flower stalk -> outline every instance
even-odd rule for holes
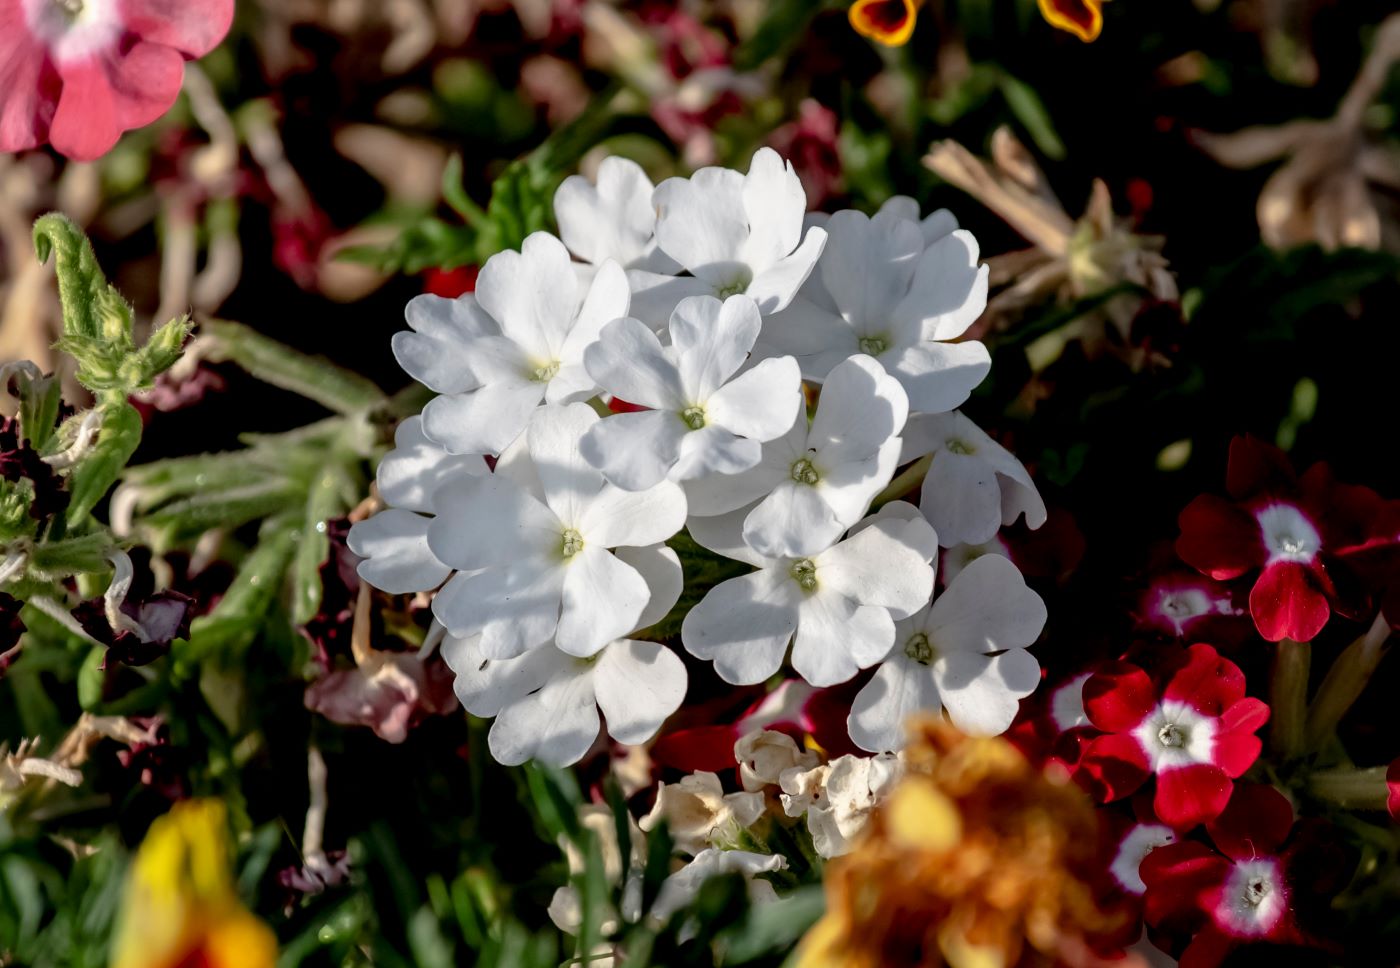
[[[1334,803],[1348,810],[1385,810],[1387,805],[1388,789],[1386,778],[1387,766],[1377,766],[1365,769],[1338,769],[1315,772],[1308,779],[1308,792],[1316,798]]]
[[[1317,750],[1326,742],[1369,682],[1376,668],[1389,650],[1391,630],[1385,615],[1378,613],[1370,628],[1340,654],[1327,673],[1308,712],[1305,741],[1307,750]]]
[[[1307,693],[1311,659],[1311,642],[1282,639],[1276,647],[1271,685],[1272,726],[1270,736],[1270,746],[1285,759],[1293,759],[1302,754],[1307,711]]]

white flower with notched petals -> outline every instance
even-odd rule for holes
[[[805,817],[814,848],[822,858],[829,859],[849,853],[876,807],[887,798],[905,771],[903,761],[890,753],[870,757],[846,755],[811,769],[792,769],[782,773],[780,798],[788,817]]]
[[[636,270],[627,273],[633,289],[633,315],[656,327],[664,326],[678,302],[689,295],[710,295],[724,298],[737,293],[748,293],[766,316],[787,306],[815,266],[827,236],[819,227],[802,232],[806,198],[796,173],[773,149],[763,147],[753,157],[748,174],[717,167],[701,168],[689,178],[670,178],[657,187],[652,199],[658,214],[654,235],[662,251],[692,274],[683,278]]]
[[[883,751],[903,749],[905,724],[911,715],[946,710],[954,725],[969,735],[995,735],[1004,732],[1017,714],[1020,699],[1031,694],[1040,681],[1039,664],[1025,649],[1039,637],[1047,618],[1042,598],[1026,586],[1018,570],[1008,559],[992,553],[972,561],[928,607],[898,623],[894,648],[854,701],[847,725],[852,740],[864,750]]]
[[[928,561],[936,540],[922,518],[909,521],[892,516],[880,519],[835,545],[809,556],[776,558],[750,557],[760,570],[716,584],[686,616],[682,628],[683,645],[692,655],[714,662],[717,673],[728,682],[744,685],[761,682],[778,671],[792,642],[792,666],[813,686],[833,686],[885,657],[895,641],[895,621],[913,614],[928,599],[933,587],[933,569]]]
[[[598,267],[610,259],[627,269],[639,269],[668,274],[678,272],[680,267],[657,247],[655,236],[656,213],[652,200],[655,187],[641,167],[629,159],[614,156],[603,159],[597,168],[595,184],[580,174],[565,178],[555,193],[554,207],[560,238],[573,255],[587,264]]]
[[[492,659],[509,658],[552,641],[571,656],[588,657],[636,627],[650,596],[646,581],[638,570],[610,552],[621,546],[640,547],[664,541],[680,530],[685,518],[685,496],[677,484],[664,481],[647,491],[629,492],[610,484],[578,454],[579,440],[601,418],[585,404],[540,408],[529,420],[524,441],[529,460],[506,461],[491,477],[464,479],[445,486],[435,494],[436,517],[428,530],[429,545],[439,560],[460,571],[439,592],[432,603],[435,615],[451,633],[463,638],[480,633],[481,654]]]
[[[444,583],[452,569],[438,559],[429,548],[427,535],[434,511],[433,494],[442,484],[463,478],[483,477],[491,473],[481,455],[452,456],[422,434],[421,417],[413,416],[400,423],[395,434],[395,447],[382,459],[377,474],[379,494],[390,507],[352,526],[346,540],[351,551],[364,559],[356,568],[360,577],[374,587],[395,595],[430,590]]]
[[[950,231],[926,245],[920,224],[886,211],[871,218],[850,209],[836,213],[826,222],[827,242],[816,269],[790,306],[770,319],[764,331],[765,349],[796,356],[806,378],[820,383],[839,362],[858,352],[874,357],[903,385],[913,412],[940,413],[961,405],[990,370],[990,355],[980,341],[948,342],[961,336],[986,307],[987,267],[978,265],[977,241],[966,231]]]
[[[753,825],[766,811],[766,799],[763,793],[750,791],[726,793],[716,773],[702,771],[685,776],[676,784],[660,783],[652,810],[640,823],[640,829],[648,833],[664,822],[677,851],[694,855],[709,847],[733,848],[741,832]]]
[[[595,425],[581,442],[582,455],[612,483],[629,491],[647,488],[666,478],[680,481],[708,474],[733,474],[755,467],[761,458],[761,443],[778,437],[791,428],[803,406],[800,372],[791,357],[766,360],[736,377],[760,331],[761,318],[756,305],[748,296],[736,295],[722,302],[710,296],[690,297],[678,305],[670,320],[671,346],[663,346],[651,329],[634,318],[611,321],[584,354],[589,376],[606,391],[649,410],[612,416]]]
[[[410,374],[442,394],[423,409],[423,432],[451,453],[499,454],[518,436],[539,404],[560,404],[587,399],[598,390],[583,368],[583,352],[607,322],[627,314],[629,297],[625,275],[617,263],[604,263],[586,288],[578,281],[565,245],[549,234],[538,231],[525,239],[521,252],[507,251],[491,256],[481,270],[474,295],[461,297],[445,317],[441,303],[425,303],[416,332],[397,335],[395,353]]]
[[[651,738],[684,698],[688,678],[682,660],[662,644],[620,637],[589,658],[579,658],[548,645],[510,659],[492,659],[483,654],[480,635],[468,637],[448,636],[441,645],[444,658],[456,675],[454,690],[467,711],[478,717],[496,717],[487,740],[493,756],[501,763],[514,766],[532,758],[564,767],[580,760],[599,735],[599,709],[604,715],[608,732],[618,742],[635,746]],[[651,598],[636,625],[646,627],[662,619],[678,599],[684,584],[679,559],[672,549],[657,544],[646,548],[619,548],[617,558],[644,578]]]
[[[1047,509],[1024,465],[965,416],[957,411],[945,414],[913,416],[905,429],[902,462],[932,454],[932,461],[922,485],[920,505],[945,546],[988,543],[1002,526],[1014,523],[1023,513],[1030,529],[1039,528],[1047,519]]]
[[[785,435],[764,446],[759,464],[747,472],[701,478],[686,485],[691,514],[697,518],[743,512],[743,539],[758,553],[767,557],[800,556],[825,548],[864,515],[872,500],[891,479],[898,463],[901,444],[899,436],[907,415],[907,401],[902,387],[868,356],[854,356],[831,371],[810,427],[803,412]]]

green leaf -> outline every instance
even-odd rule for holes
[[[303,353],[268,338],[246,326],[229,321],[212,320],[202,323],[201,331],[211,342],[208,360],[233,362],[263,382],[297,393],[338,413],[347,414],[358,412],[385,403],[384,394],[372,382],[321,357]]]
[[[33,240],[39,261],[44,264],[54,254],[65,332],[71,336],[95,341],[102,337],[103,327],[98,311],[99,301],[108,288],[107,281],[97,261],[90,243],[84,233],[64,214],[53,212],[40,217],[33,227]]]
[[[292,567],[292,619],[295,624],[304,624],[313,618],[320,606],[323,592],[320,570],[330,551],[325,522],[347,511],[357,488],[344,466],[332,461],[310,486],[306,501],[305,521]]]
[[[1049,113],[1044,103],[1032,87],[1007,73],[1001,72],[998,79],[1000,89],[1009,109],[1021,124],[1042,154],[1054,160],[1063,160],[1066,155],[1066,148],[1057,133]]]
[[[114,547],[111,537],[104,531],[97,533],[37,544],[31,555],[30,564],[31,572],[49,579],[60,579],[79,574],[110,571],[111,566],[105,557]]]
[[[21,428],[31,448],[40,453],[47,453],[46,448],[55,434],[62,397],[61,382],[56,375],[43,376],[36,379],[21,371],[15,377],[19,391]]]
[[[97,441],[93,448],[74,468],[69,478],[70,501],[66,514],[66,520],[69,527],[82,522],[118,479],[140,442],[142,434],[142,420],[139,412],[125,401],[106,407]]]
[[[808,885],[797,889],[773,902],[749,907],[737,923],[721,932],[715,941],[725,954],[725,964],[741,964],[789,951],[826,910],[822,885]]]

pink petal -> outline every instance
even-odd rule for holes
[[[1181,533],[1176,542],[1177,554],[1191,566],[1217,580],[1232,579],[1263,563],[1265,552],[1257,521],[1243,510],[1215,495],[1201,495],[1192,501],[1177,517]]]
[[[1219,767],[1208,764],[1194,764],[1158,773],[1154,809],[1163,822],[1179,830],[1188,829],[1218,816],[1227,806],[1233,786],[1231,779]]]
[[[1233,859],[1244,860],[1276,855],[1292,830],[1294,818],[1293,808],[1285,796],[1270,786],[1263,784],[1241,784],[1236,786],[1227,806],[1221,814],[1206,827],[1217,848]]]
[[[234,0],[123,0],[122,17],[128,30],[145,42],[173,48],[190,60],[202,57],[220,43],[230,28],[234,10]]]
[[[147,125],[163,115],[174,102],[182,85],[184,61],[173,48],[138,42],[125,51],[115,47],[95,56],[59,65],[63,88],[50,132],[50,140],[56,151],[76,160],[95,160],[113,147],[122,132]]]
[[[1082,693],[1085,712],[1095,727],[1108,733],[1121,733],[1131,731],[1155,708],[1158,696],[1155,684],[1145,671],[1137,666],[1122,662],[1108,663],[1085,682]]]
[[[13,152],[34,147],[45,141],[62,84],[49,63],[45,47],[29,33],[20,3],[7,3],[0,11],[0,151]]]
[[[1173,674],[1164,692],[1164,698],[1186,703],[1206,716],[1218,716],[1245,695],[1245,676],[1234,663],[1220,656],[1212,646],[1198,643],[1187,649],[1185,665]]]
[[[1268,641],[1278,642],[1286,638],[1301,642],[1310,641],[1322,630],[1331,613],[1327,597],[1315,587],[1312,571],[1302,563],[1279,561],[1267,566],[1260,575],[1250,594],[1250,609],[1259,633]]]

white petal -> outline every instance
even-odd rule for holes
[[[521,380],[495,383],[465,393],[440,396],[429,402],[423,410],[423,428],[426,435],[452,454],[496,454],[504,450],[521,432],[544,396],[545,384]]]
[[[599,267],[592,280],[582,305],[560,349],[559,361],[566,366],[582,364],[585,348],[598,339],[603,328],[610,322],[627,316],[630,302],[630,291],[625,272],[616,262],[608,261]]]
[[[677,355],[680,380],[687,403],[702,403],[708,400],[744,363],[760,331],[761,319],[757,306],[748,296],[739,294],[722,301],[710,296],[692,297],[681,302],[672,315],[669,327],[673,347]]]
[[[804,401],[801,389],[801,374],[796,360],[790,356],[764,360],[731,381],[708,398],[705,405],[707,419],[733,433],[760,442],[776,439],[789,431],[802,409]]]
[[[985,555],[969,563],[937,598],[930,613],[929,624],[941,652],[971,652],[988,653],[1028,646],[1035,642],[1044,628],[1047,612],[1043,601],[1037,593],[1028,587],[1016,566],[1006,558],[996,555]]]
[[[554,207],[561,239],[572,252],[587,263],[599,264],[611,258],[625,266],[648,259],[655,246],[653,238],[655,215],[651,200],[654,186],[641,167],[629,159],[610,155],[598,165],[596,187],[583,176],[575,175],[565,179],[555,194]]]
[[[602,419],[589,428],[580,441],[579,451],[588,463],[599,470],[608,482],[626,491],[639,491],[652,487],[663,480],[681,455],[683,441],[691,432],[678,413],[671,410],[647,410],[617,414]]]
[[[421,414],[401,421],[395,432],[395,448],[385,455],[377,469],[376,480],[380,495],[389,506],[429,513],[433,511],[432,495],[444,484],[463,476],[483,476],[491,472],[480,455],[451,455],[423,434]]]
[[[677,483],[663,481],[644,491],[630,492],[606,483],[581,510],[578,526],[585,540],[600,547],[643,546],[665,541],[675,535],[684,524],[686,513],[685,493]]]
[[[1036,529],[1044,525],[1048,518],[1048,511],[1034,484],[1024,484],[1017,480],[1002,478],[1000,482],[1002,503],[1002,523],[1008,526],[1015,523],[1018,517],[1024,514],[1027,526],[1032,529]]]
[[[525,435],[521,434],[498,456],[493,473],[503,479],[511,481],[543,505],[545,500],[543,487],[540,482],[537,470],[530,456]]]
[[[903,523],[902,531],[897,532],[903,542],[918,551],[923,559],[936,569],[939,546],[936,534],[918,507],[905,501],[892,501],[884,505],[873,515],[864,518],[851,528],[849,534],[854,535],[868,527],[884,521],[898,521]]]
[[[687,519],[686,528],[689,535],[700,546],[721,556],[740,561],[762,568],[773,564],[774,559],[758,554],[743,539],[743,524],[754,505],[748,505],[732,511],[718,515],[703,517],[691,517]]]
[[[848,210],[835,213],[827,224],[828,239],[820,265],[823,283],[846,319],[865,332],[876,332],[884,326],[901,298],[906,294],[924,247],[919,228],[912,222],[888,216],[872,220],[859,212]]]
[[[899,434],[908,415],[908,398],[898,381],[885,372],[880,363],[867,355],[855,355],[835,367],[826,378],[808,438],[809,446],[817,450],[824,465],[862,460],[874,454],[886,440]]]
[[[527,445],[549,507],[566,527],[579,528],[589,502],[594,499],[606,484],[600,472],[588,463],[580,451],[580,440],[600,419],[588,404],[577,403],[563,406],[542,408],[532,415],[527,430]]]
[[[498,334],[496,325],[469,295],[452,300],[425,293],[414,298],[406,305],[405,318],[412,330],[394,334],[391,342],[395,358],[406,372],[419,382],[439,393],[459,392],[476,386],[478,381],[471,366],[469,347],[474,338]]]
[[[586,546],[567,563],[563,585],[562,605],[555,642],[561,650],[575,656],[585,657],[593,655],[609,643],[635,629],[649,598],[647,583],[638,571],[602,548]]]
[[[1001,526],[1001,498],[997,476],[989,464],[974,455],[964,455],[945,450],[935,455],[921,488],[920,506],[938,534],[940,542],[946,547],[958,544],[979,544],[990,540]]]
[[[946,340],[958,338],[981,314],[987,305],[988,267],[978,265],[978,248],[975,238],[967,231],[957,230],[929,245],[921,257],[908,293],[891,315],[893,320],[917,323],[925,340]]]
[[[734,475],[751,469],[758,464],[762,456],[761,443],[737,436],[721,426],[710,425],[684,435],[677,460],[669,475],[673,481],[683,481],[707,475]]]
[[[959,228],[959,224],[955,216],[948,209],[938,209],[923,219],[920,226],[926,248],[946,237]]]
[[[590,345],[584,353],[585,364],[590,375],[607,391],[633,404],[650,408],[678,413],[693,401],[688,400],[672,353],[663,348],[654,332],[634,317],[611,321],[603,330],[599,340]]]
[[[743,537],[745,542],[758,553],[770,557],[802,557],[820,553],[836,541],[846,526],[838,519],[817,488],[788,479],[779,485],[751,511],[744,522]]]
[[[757,274],[745,291],[755,302],[764,314],[776,313],[788,306],[811,274],[816,265],[826,241],[825,232],[819,228],[813,228],[808,230],[800,246],[792,253]]]
[[[1032,693],[1041,680],[1037,661],[1023,649],[1014,649],[1001,655],[993,657],[967,653],[956,653],[939,657],[933,666],[943,703],[954,724],[964,732],[975,735],[998,735],[1009,727],[1019,710],[1019,699]]]
[[[911,660],[900,652],[901,644],[896,642],[894,654],[882,664],[874,676],[855,697],[847,722],[848,732],[853,742],[859,747],[870,752],[899,751],[906,745],[906,724],[910,717],[921,712],[936,715],[941,708],[940,696],[930,667]]]
[[[750,233],[744,245],[744,259],[750,264],[761,269],[771,265],[793,251],[802,237],[807,202],[801,182],[791,164],[786,162],[775,150],[765,147],[758,150],[751,160],[749,171],[743,178],[742,201]]]
[[[862,604],[878,605],[891,609],[900,617],[912,614],[926,603],[933,591],[933,567],[924,559],[922,551],[904,540],[905,522],[893,519],[879,521],[851,536],[820,555],[816,560],[818,587],[831,589]]]
[[[564,572],[557,562],[539,558],[525,558],[500,567],[472,574],[457,574],[433,597],[433,613],[451,633],[463,637],[481,632],[479,647],[484,655],[491,658],[512,658],[529,649],[545,645],[554,634],[558,622]]]
[[[475,292],[478,302],[499,324],[503,334],[518,344],[540,364],[555,360],[578,308],[577,287],[568,252],[560,241],[547,233],[537,232],[525,238],[520,252],[502,251],[490,257],[480,271]]]
[[[894,622],[884,608],[859,605],[841,594],[820,588],[816,593],[804,596],[799,606],[799,615],[792,655],[792,666],[811,685],[819,687],[832,686],[850,679],[856,672],[877,662],[888,653],[894,641]]]
[[[823,462],[817,466],[822,476],[816,487],[842,524],[847,527],[860,519],[868,509],[871,502],[890,482],[898,465],[902,442],[898,437],[885,440],[874,455],[863,460],[840,463],[833,465]]]
[[[462,570],[472,570],[505,564],[525,556],[543,555],[559,551],[562,546],[563,526],[550,510],[512,482],[497,475],[466,478],[447,484],[436,493],[434,499],[439,512],[428,531],[428,543],[440,560]]]
[[[630,745],[643,743],[654,735],[666,718],[679,708],[687,689],[687,676],[684,664],[672,651],[658,643],[623,639],[608,646],[598,659],[593,672],[593,681],[597,702],[605,717],[609,734],[619,742]]]
[[[675,309],[682,300],[693,297],[716,295],[716,288],[704,280],[688,276],[673,276],[632,269],[626,273],[631,291],[629,314],[657,331],[665,330]]]
[[[590,673],[591,669],[577,668],[552,678],[536,693],[503,709],[494,722],[487,742],[494,758],[504,765],[518,765],[532,759],[558,766],[569,766],[581,759],[597,738],[600,726]]]
[[[981,342],[969,341],[960,343],[924,342],[887,354],[890,372],[906,391],[910,409],[926,413],[940,413],[952,410],[965,402],[973,389],[985,379],[991,368],[990,354]]]
[[[918,203],[914,198],[904,195],[895,195],[889,197],[882,203],[877,211],[877,215],[886,215],[912,222],[916,224],[920,222],[920,208]]]
[[[551,678],[572,662],[572,658],[553,648],[533,649],[514,659],[489,659],[481,652],[479,636],[461,637],[449,635],[441,643],[440,651],[446,663],[455,674],[454,692],[466,710],[474,716],[487,718],[497,716],[502,709],[519,701],[541,687]]]
[[[800,410],[790,429],[781,437],[763,444],[759,464],[750,470],[733,475],[713,475],[686,482],[687,501],[692,514],[703,516],[722,514],[759,500],[782,482],[790,479],[792,464],[806,453],[807,445],[807,422],[805,412]]]
[[[859,351],[857,334],[849,323],[838,315],[811,302],[808,298],[813,283],[810,278],[799,295],[784,309],[765,317],[760,343],[773,347],[775,355],[792,354],[803,364],[803,375],[820,383],[835,364]],[[830,364],[820,371],[806,369],[809,360],[815,368],[828,359]]]
[[[658,213],[656,236],[660,249],[698,277],[713,285],[729,285],[748,271],[744,263],[744,250],[749,234],[749,221],[743,205],[743,176],[729,169],[701,168],[688,179],[668,178],[654,192],[653,203]]]
[[[778,670],[797,624],[797,600],[800,590],[790,577],[778,569],[767,569],[722,582],[712,588],[687,614],[682,627],[682,639],[686,649],[698,658],[714,661],[716,672],[727,682],[743,685],[761,682]]]
[[[635,569],[642,577],[648,588],[649,600],[637,621],[636,630],[642,630],[656,624],[666,617],[678,601],[684,586],[684,577],[679,557],[675,551],[661,543],[642,547],[620,547],[614,554],[619,560]]]
[[[402,594],[431,590],[446,580],[451,569],[434,555],[430,548],[427,535],[432,519],[405,510],[390,508],[352,526],[346,539],[351,551],[365,559],[357,567],[357,574],[372,586],[392,594]]]

